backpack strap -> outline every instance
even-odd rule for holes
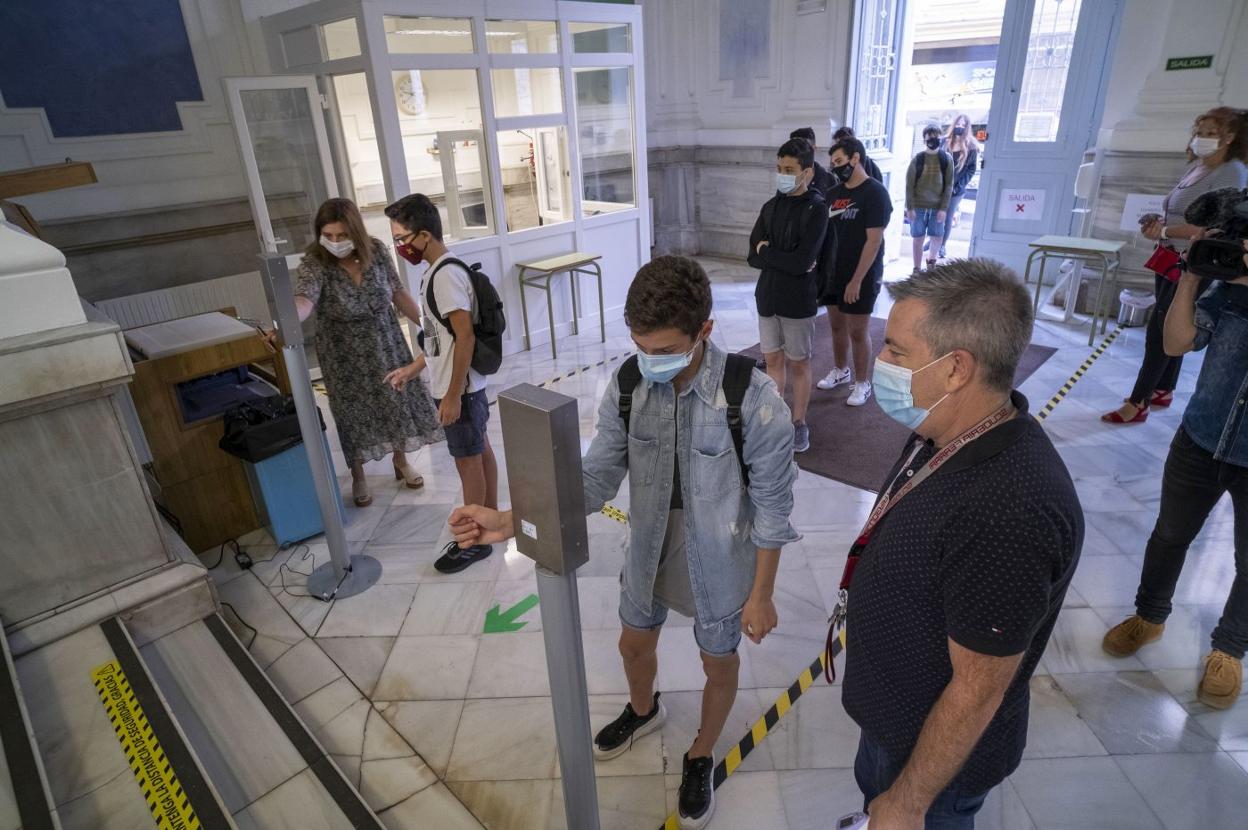
[[[727,411],[727,421],[740,468],[743,482],[747,489],[749,485],[749,468],[744,459],[744,423],[742,405],[750,384],[755,367],[755,359],[737,354],[727,355],[722,385],[728,406]]]
[[[455,339],[454,329],[450,325],[449,320],[441,315],[437,305],[433,290],[434,278],[441,268],[449,264],[456,264],[469,274],[471,288],[471,275],[473,268],[457,258],[449,257],[444,259],[430,272],[426,287],[426,305],[431,315],[444,328],[449,331],[453,340]],[[475,267],[479,268],[479,264]]]
[[[621,366],[617,373],[617,380],[619,388],[618,408],[620,416],[623,422],[626,435],[629,431],[633,395],[634,391],[641,380],[641,374],[638,363],[638,358],[634,355],[627,359]]]

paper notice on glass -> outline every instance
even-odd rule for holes
[[[1164,195],[1142,194],[1127,194],[1119,228],[1124,231],[1138,231],[1140,227],[1140,218],[1150,213],[1162,215]]]

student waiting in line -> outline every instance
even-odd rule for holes
[[[642,267],[629,288],[624,317],[639,353],[616,372],[599,407],[597,433],[583,461],[586,510],[596,512],[615,496],[626,473],[629,481],[631,534],[621,578],[619,646],[631,695],[620,716],[597,733],[593,749],[598,760],[612,759],[628,751],[637,739],[660,728],[667,714],[656,688],[658,638],[670,609],[694,618],[694,631],[706,677],[698,735],[683,758],[678,813],[681,828],[705,828],[714,812],[713,750],[733,705],[738,687],[738,648],[742,635],[759,644],[779,622],[772,598],[781,548],[799,539],[790,522],[796,476],[787,408],[770,380],[739,356],[726,354],[711,342],[712,291],[704,268],[689,258],[663,255]],[[466,506],[452,513],[451,528],[461,546],[499,542],[515,534],[512,513]],[[738,414],[736,435],[729,419]]]
[[[960,208],[963,197],[978,168],[979,144],[972,132],[969,117],[965,114],[959,114],[954,120],[943,138],[943,147],[952,156],[954,163],[955,179],[944,225],[944,234],[940,244],[938,258],[942,260],[947,258],[947,244],[953,229],[959,220]]]
[[[813,163],[814,174],[810,187],[822,194],[836,184],[832,176],[816,159]],[[811,147],[812,157],[817,155],[817,146],[814,129],[810,127],[803,127],[793,131],[790,135],[789,139],[801,139],[807,141]]]
[[[862,161],[862,165],[869,177],[874,179],[878,182],[883,183],[883,175],[878,165],[868,156],[864,155]],[[833,144],[847,138],[856,138],[855,134],[852,128],[847,126],[842,126],[835,131],[833,135]]]
[[[913,244],[914,274],[921,273],[925,240],[930,239],[932,248],[940,245],[945,237],[945,225],[956,176],[953,156],[941,149],[941,130],[936,124],[928,124],[923,131],[925,148],[912,159],[907,172],[906,187],[906,208]],[[929,270],[936,265],[936,250],[931,250],[927,262]]]
[[[828,201],[830,217],[828,233],[836,235],[835,253],[831,262],[820,263],[825,275],[820,303],[827,306],[833,344],[835,367],[817,386],[822,390],[831,390],[843,384],[853,384],[846,404],[852,406],[863,406],[872,394],[870,370],[873,353],[869,329],[870,319],[881,287],[883,274],[883,235],[891,217],[892,203],[888,190],[868,175],[862,163],[865,153],[862,143],[853,137],[837,141],[830,151],[830,166],[841,185],[830,190]]]
[[[463,263],[455,259],[443,242],[441,220],[436,206],[424,194],[411,194],[386,207],[397,251],[410,264],[429,263],[422,277],[419,297],[432,297],[437,309],[436,316],[426,303],[423,309],[423,353],[432,374],[432,393],[437,403],[439,418],[446,434],[448,450],[456,465],[466,503],[497,507],[498,479],[497,463],[487,435],[489,412],[485,378],[470,367],[476,340],[473,326],[478,310],[469,274]],[[438,572],[448,574],[459,572],[492,554],[492,547],[484,544],[463,548],[451,541],[433,565]],[[424,365],[419,361],[387,374],[385,381],[399,390],[419,374]]]
[[[818,310],[816,264],[827,229],[828,213],[822,195],[811,186],[814,170],[812,146],[804,139],[789,139],[777,152],[776,193],[763,207],[750,235],[749,265],[761,270],[755,293],[759,323],[761,350],[766,362],[766,370],[783,396],[789,371],[793,378],[794,451],[800,453],[810,449],[810,436],[806,418],[812,385],[810,360],[813,350],[814,320]]]

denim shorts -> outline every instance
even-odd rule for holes
[[[463,395],[461,399],[461,414],[459,420],[444,428],[449,452],[452,458],[468,458],[482,455],[485,449],[486,431],[489,419],[489,402],[485,389]],[[440,405],[440,400],[435,403]]]
[[[713,626],[705,627],[695,618],[694,635],[700,650],[711,657],[726,657],[736,653],[741,640],[741,625],[742,611],[738,612],[727,619]],[[626,592],[622,588],[620,596],[619,614],[622,624],[627,628],[640,631],[652,631],[662,627],[668,615],[668,609],[657,600],[654,601],[652,613],[648,615],[630,600]]]
[[[937,221],[937,209],[915,209],[915,219],[910,222],[910,233],[913,238],[921,238],[925,236],[937,238],[943,238],[945,230],[944,222]]]
[[[815,317],[797,319],[778,316],[759,317],[760,345],[761,351],[765,354],[783,351],[786,358],[791,361],[801,361],[809,359],[813,352],[813,342],[815,327]]]

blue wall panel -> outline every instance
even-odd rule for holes
[[[179,101],[203,101],[203,97],[178,0],[116,0],[102,3],[89,0],[0,0],[0,90],[8,107],[39,107],[45,110],[55,136],[70,137],[172,131],[183,129],[175,104]]]

